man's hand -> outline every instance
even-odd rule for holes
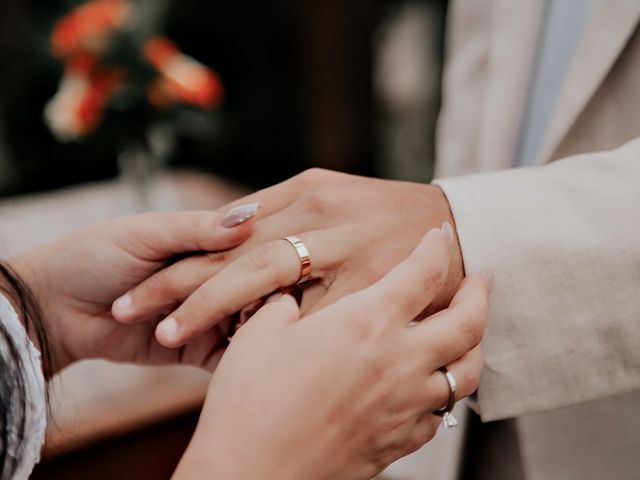
[[[125,323],[134,323],[177,308],[155,331],[159,342],[168,347],[178,347],[208,330],[230,314],[282,287],[294,285],[300,276],[300,262],[295,250],[282,238],[291,235],[299,236],[310,251],[313,277],[317,279],[323,288],[322,294],[308,307],[314,312],[338,299],[373,284],[409,254],[426,232],[445,223],[454,224],[444,193],[436,186],[364,178],[320,170],[310,170],[287,181],[239,200],[231,206],[257,201],[262,205],[251,238],[237,249],[222,254],[190,257],[161,271],[134,289],[113,306],[114,318]],[[464,274],[459,246],[452,228],[453,246],[450,256],[451,268],[442,290],[429,307],[429,311],[438,311],[448,304]]]
[[[114,320],[111,314],[111,303],[128,290],[167,265],[175,255],[197,251],[222,251],[235,247],[248,237],[251,231],[250,215],[257,210],[257,205],[227,215],[210,212],[154,213],[110,220],[78,231],[57,241],[21,255],[9,263],[33,290],[46,316],[56,363],[53,371],[58,371],[75,360],[100,357],[116,361],[150,363],[189,363],[212,369],[218,358],[222,340],[226,340],[226,332],[214,329],[179,350],[165,348],[156,342],[154,336],[155,323],[143,323],[133,326],[122,325]]]

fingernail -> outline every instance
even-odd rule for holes
[[[133,309],[133,300],[131,295],[128,293],[115,300],[113,304],[113,308],[116,312],[121,314],[125,314],[129,312]]]
[[[283,294],[280,292],[272,294],[268,299],[267,298],[266,304],[274,303],[275,302],[282,298]]]
[[[448,243],[450,240],[449,234],[441,228],[439,228],[435,227],[428,231],[423,240],[427,240],[426,239],[435,235],[437,236],[441,236],[446,239]]]
[[[492,287],[494,282],[494,275],[491,271],[485,270],[486,271],[481,271],[479,274],[485,283],[485,284],[490,291]]]
[[[446,222],[442,224],[441,229],[444,233],[448,236],[450,245],[453,245],[454,241],[454,232],[451,224],[447,222]]]
[[[158,324],[157,331],[166,339],[172,340],[176,337],[177,329],[178,331],[178,326],[177,322],[174,317],[169,317]]]
[[[221,224],[223,228],[234,228],[244,223],[255,216],[260,207],[260,203],[251,203],[236,207],[230,210],[224,218]]]

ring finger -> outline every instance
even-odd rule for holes
[[[276,240],[259,246],[231,262],[197,289],[167,318],[158,325],[156,336],[159,342],[166,347],[178,347],[210,328],[223,318],[239,310],[246,305],[278,289],[295,284],[300,279],[301,269],[300,258],[295,249],[287,240]],[[333,255],[340,250],[329,247],[333,242],[331,233],[324,231],[320,233],[309,232],[298,236],[309,250],[311,261],[312,277],[318,278],[335,263],[335,259],[325,255],[329,252]]]
[[[481,347],[477,346],[462,357],[448,365],[447,369],[455,379],[456,384],[455,401],[457,402],[473,394],[477,389],[481,372],[484,365],[483,360],[484,359]],[[439,370],[432,373],[427,379],[425,387],[425,394],[426,400],[424,404],[424,413],[429,414],[444,407],[448,401],[450,393],[450,387],[445,375],[442,371]]]

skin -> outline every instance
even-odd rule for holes
[[[121,362],[194,364],[212,370],[223,359],[213,378],[197,431],[177,471],[176,479],[203,478],[204,471],[223,479],[244,478],[368,478],[398,458],[420,447],[435,435],[440,419],[431,413],[445,404],[449,389],[439,368],[446,364],[458,380],[460,398],[475,391],[482,366],[480,343],[487,319],[488,279],[478,275],[471,275],[448,307],[417,326],[408,326],[412,319],[436,300],[449,279],[450,253],[454,246],[450,233],[435,228],[427,235],[410,258],[364,291],[345,297],[326,308],[304,317],[288,295],[270,303],[237,332],[226,352],[222,331],[213,329],[177,350],[161,346],[154,337],[154,321],[125,326],[114,320],[109,308],[115,298],[171,264],[177,254],[198,251],[221,252],[240,244],[251,233],[252,221],[228,230],[221,226],[223,215],[207,212],[144,215],[113,220],[87,228],[13,259],[12,266],[31,287],[46,313],[56,360],[56,372],[75,360],[99,357]]]
[[[437,186],[365,178],[321,170],[310,170],[287,181],[239,200],[227,208],[253,202],[261,203],[252,235],[243,245],[222,255],[194,256],[177,263],[151,277],[114,304],[113,315],[119,321],[130,324],[157,318],[161,313],[172,312],[158,327],[156,335],[159,342],[168,347],[178,347],[207,331],[232,313],[282,287],[294,284],[300,276],[300,263],[294,249],[282,237],[295,235],[301,238],[310,252],[315,283],[307,292],[304,313],[316,311],[349,294],[371,285],[408,255],[426,232],[445,223],[454,224],[448,203],[442,191]],[[442,289],[427,309],[426,314],[435,312],[447,306],[464,275],[462,257],[453,227],[454,243],[448,254],[451,267]]]
[[[446,403],[449,388],[439,367],[446,364],[458,380],[460,396],[468,395],[476,389],[482,363],[479,346],[486,322],[490,279],[481,275],[472,275],[465,281],[448,308],[413,326],[407,326],[437,296],[447,274],[449,235],[438,229],[429,232],[410,257],[369,288],[345,297],[332,305],[302,319],[296,302],[288,295],[267,303],[235,336],[212,378],[209,392],[198,428],[174,476],[176,480],[215,478],[229,480],[253,478],[287,480],[369,479],[397,459],[418,449],[435,435],[441,419],[431,413]]]
[[[220,342],[227,336],[218,329],[213,329],[179,349],[167,349],[154,340],[154,324],[149,323],[127,326],[115,321],[111,314],[111,304],[119,296],[166,266],[176,255],[196,251],[218,252],[235,247],[247,238],[251,231],[251,221],[233,228],[225,228],[220,225],[225,215],[211,212],[188,212],[184,213],[154,213],[115,219],[94,225],[12,259],[10,264],[33,290],[46,316],[55,358],[54,373],[75,361],[90,358],[102,358],[114,361],[148,364],[175,363],[190,364],[213,370],[220,356]]]

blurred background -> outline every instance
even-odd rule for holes
[[[90,131],[76,138],[61,140],[44,120],[45,107],[57,93],[73,52],[54,53],[52,34],[59,21],[82,1],[75,0],[3,0],[0,9],[0,194],[4,196],[54,189],[83,182],[116,178],[124,172],[117,159],[130,147],[131,137],[148,135],[151,129],[164,127],[172,133],[174,143],[164,155],[162,168],[188,168],[210,172],[257,187],[274,183],[313,165],[358,173],[428,180],[433,152],[433,124],[437,107],[445,0],[258,1],[214,2],[155,0],[130,1],[135,10],[118,25],[100,25],[100,12],[78,17],[78,23],[96,23],[85,30],[75,24],[76,41],[90,43],[92,36],[112,35],[112,43],[95,55],[108,64],[130,69],[142,67],[141,47],[149,37],[166,36],[182,51],[216,72],[224,88],[224,96],[212,111],[212,119],[191,118],[188,112],[175,112],[176,106],[143,113],[145,99],[136,90],[145,88],[145,78],[133,77],[128,99],[107,97],[101,121]],[[69,51],[77,47],[70,38],[58,40]]]
[[[447,0],[265,0],[255,1],[131,0],[0,0],[0,226],[3,230],[3,249],[6,256],[102,218],[152,209],[216,208],[251,190],[276,183],[312,166],[353,173],[425,182],[432,178],[435,124],[439,103]],[[189,437],[206,384],[205,375],[182,369],[143,369],[88,362],[66,371],[55,388],[64,392],[64,401],[54,400],[55,427],[51,430],[44,462],[35,478],[167,478]]]

